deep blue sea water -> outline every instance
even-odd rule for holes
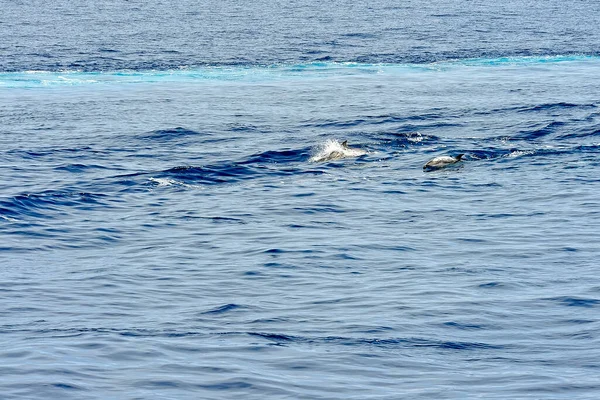
[[[0,0],[0,399],[598,399],[600,395],[600,73],[600,3],[589,1],[447,1],[299,2],[87,1],[28,2]],[[465,161],[451,168],[425,173],[422,165],[434,156],[463,154]],[[345,140],[357,153],[352,157],[318,160]]]

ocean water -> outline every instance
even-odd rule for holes
[[[0,399],[597,399],[600,395],[600,57],[597,1],[425,2],[260,2],[62,1],[43,3],[0,0],[0,337]],[[448,169],[424,173],[422,166],[434,156],[465,154],[464,161]]]

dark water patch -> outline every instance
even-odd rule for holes
[[[244,219],[240,218],[220,216],[200,216],[190,212],[187,212],[177,217],[183,220],[191,221],[196,220],[202,220],[211,222],[215,224],[230,224],[243,225],[248,223]]]
[[[224,217],[200,217],[203,218],[208,218],[213,222],[219,224],[223,223],[226,224],[246,224],[248,223],[243,220],[238,218]]]
[[[562,250],[568,252],[575,252],[580,251],[576,248],[572,247],[563,247]]]
[[[268,333],[251,332],[247,334],[251,335],[249,336],[254,336],[262,338],[279,343],[284,342],[296,342],[302,340],[297,337],[282,334]]]
[[[418,338],[393,338],[389,339],[369,338],[356,338],[329,337],[322,340],[328,343],[334,343],[346,346],[357,346],[366,345],[384,348],[409,348],[428,347],[452,350],[469,350],[492,349],[502,349],[504,346],[485,344],[487,343],[475,342],[447,341]]]
[[[200,384],[196,386],[203,389],[218,391],[228,391],[246,389],[250,389],[256,386],[251,383],[239,380],[231,380],[226,382],[211,384]]]
[[[574,146],[576,147],[572,148],[578,152],[585,153],[600,153],[600,144],[593,144],[591,145],[586,145]]]
[[[237,304],[229,303],[231,304],[226,304],[207,311],[201,313],[206,315],[215,314],[222,314],[227,313],[231,311],[238,310],[245,308],[246,307]]]
[[[268,262],[263,264],[264,267],[267,268],[286,269],[296,269],[297,267],[295,265],[287,264],[276,262]]]
[[[88,157],[90,153],[95,153],[102,152],[87,146],[80,147],[69,148],[61,147],[48,147],[41,149],[33,149],[27,150],[19,149],[15,149],[7,151],[7,154],[19,156],[24,159],[36,159],[45,157],[60,158],[61,156],[74,154],[83,158]]]
[[[491,219],[498,218],[502,219],[515,217],[515,214],[507,213],[498,213],[494,214],[489,214],[488,213],[487,218],[493,218]]]
[[[165,178],[188,184],[202,184],[207,185],[233,183],[253,179],[279,177],[306,174],[324,174],[322,170],[305,169],[301,166],[295,167],[287,164],[307,161],[310,153],[308,148],[299,150],[268,151],[250,156],[237,162],[231,161],[216,164],[201,166],[178,166],[155,173],[138,173],[125,176],[133,177],[150,175],[154,178]]]
[[[374,39],[378,36],[371,33],[359,32],[352,32],[350,33],[346,33],[341,35],[341,37],[349,38],[368,39]]]
[[[457,329],[470,331],[471,330],[480,330],[485,329],[485,327],[481,325],[475,324],[462,323],[451,321],[450,322],[446,322],[443,324],[444,326]]]
[[[451,350],[495,350],[504,349],[506,346],[495,345],[479,342],[449,341],[419,338],[366,338],[356,337],[358,338],[335,336],[316,337],[304,336],[295,336],[276,333],[250,332],[247,335],[263,338],[278,344],[288,344],[334,345],[357,347],[370,346],[387,349],[400,348],[411,348],[428,347]]]
[[[264,251],[265,254],[281,254],[287,252],[284,250],[276,248],[272,248]]]
[[[488,220],[496,218],[524,218],[539,217],[547,214],[543,212],[533,212],[531,213],[481,213],[467,214],[467,216],[476,220],[488,221]],[[487,242],[487,240],[480,240],[481,243]],[[480,239],[468,239],[474,241],[476,241]],[[494,185],[490,185],[491,188]],[[501,187],[500,185],[496,187]]]
[[[595,138],[600,136],[600,126],[595,126],[575,129],[574,131],[557,137],[558,140],[576,139],[583,138]]]
[[[279,164],[307,161],[311,153],[311,147],[306,147],[301,149],[275,150],[271,150],[249,156],[247,160],[240,162],[242,164],[278,163]]]
[[[255,177],[257,173],[253,168],[236,164],[226,164],[201,167],[185,166],[175,167],[164,171],[157,176],[161,177],[165,177],[188,183],[208,184],[231,183]]]
[[[127,329],[82,327],[76,328],[47,328],[37,329],[30,326],[5,326],[0,326],[0,333],[4,333],[9,334],[14,333],[55,337],[64,337],[79,336],[89,334],[99,334],[97,333],[115,334],[125,336],[159,336],[171,333],[170,331],[166,331],[143,329]],[[186,332],[186,334],[194,334],[190,332]]]
[[[573,324],[578,325],[585,325],[593,323],[598,323],[598,321],[597,320],[581,319],[569,319],[564,321],[565,324],[569,325]]]
[[[501,282],[489,282],[487,283],[479,284],[478,287],[481,288],[488,289],[505,288],[507,285],[505,283]]]
[[[363,257],[354,256],[346,252],[342,252],[344,253],[339,253],[334,256],[335,258],[345,260],[362,260],[365,258]]]
[[[290,254],[302,254],[308,257],[312,255],[323,253],[324,252],[320,250],[310,249],[301,249],[297,250],[276,248],[272,248],[265,250],[259,252],[262,254],[266,254],[274,258],[278,258],[285,255]],[[273,263],[268,266],[277,267],[295,268],[297,267],[289,264]]]
[[[83,390],[85,389],[81,387],[76,385],[65,383],[55,383],[51,386],[61,389],[68,390]]]
[[[343,213],[347,211],[341,207],[337,207],[333,205],[316,205],[311,207],[295,207],[294,210],[300,212],[304,214],[311,214],[332,213],[336,214],[339,213]]]
[[[8,350],[10,351],[4,351],[0,353],[0,357],[5,358],[12,359],[10,358],[21,359],[28,357],[32,354],[34,354],[30,351],[12,351]]]
[[[586,298],[565,296],[561,296],[559,297],[547,298],[543,300],[548,300],[569,307],[575,307],[592,308],[598,306],[600,303],[600,299]]]
[[[515,140],[534,141],[556,133],[562,128],[566,126],[566,123],[559,121],[554,121],[547,124],[541,128],[530,130],[522,131],[512,136],[511,136],[509,140]]]
[[[0,200],[0,210],[4,216],[15,217],[20,216],[40,218],[50,218],[49,212],[60,212],[67,213],[69,208],[71,207],[83,210],[90,210],[109,205],[105,200],[108,196],[104,194],[70,191],[53,191],[51,190],[36,194],[25,193],[6,200]]]
[[[104,169],[109,169],[105,167],[100,165],[94,164],[66,164],[68,165],[63,165],[55,168],[56,171],[61,171],[73,173],[83,173],[89,170]]]
[[[202,136],[211,136],[208,134],[199,132],[181,127],[177,127],[175,128],[158,130],[136,136],[140,140],[146,141],[167,142],[185,138],[189,137]]]
[[[557,103],[548,103],[525,107],[519,107],[514,110],[517,112],[522,113],[531,112],[554,111],[562,111],[566,109],[576,108],[585,109],[590,109],[597,108],[597,105],[593,104],[580,104],[565,102],[559,102]]]
[[[549,398],[554,399],[564,397],[559,395],[563,393],[565,398],[595,399],[595,396],[588,396],[588,394],[597,393],[600,389],[600,384],[594,383],[554,383],[544,382],[543,384],[526,386],[521,389],[523,394],[526,394],[526,398],[530,398],[533,396],[542,396],[537,398]],[[597,368],[597,365],[591,365],[590,368]]]

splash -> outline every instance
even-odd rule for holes
[[[425,138],[420,132],[413,132],[415,133],[410,133],[406,135],[407,142],[408,141],[412,143],[418,143],[422,142]]]
[[[535,150],[514,150],[505,156],[508,158],[514,158],[528,155],[532,155],[535,154]]]
[[[192,185],[172,179],[168,178],[158,178],[150,177],[149,180],[151,183],[158,187],[177,186],[185,188],[201,188],[201,186],[197,185]]]
[[[330,161],[345,158],[358,157],[367,154],[367,151],[357,148],[352,148],[334,139],[328,139],[326,142],[316,146],[312,156],[309,160],[311,162],[317,162]]]

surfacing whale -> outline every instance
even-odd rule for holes
[[[439,156],[434,158],[430,160],[422,167],[425,172],[433,171],[445,168],[451,166],[460,162],[465,154],[460,154],[454,157],[450,156]]]
[[[314,162],[319,162],[336,160],[344,158],[353,157],[357,157],[366,154],[366,151],[361,149],[349,147],[346,140],[341,143],[335,140],[329,140],[319,147],[315,154],[311,157],[309,161]]]

